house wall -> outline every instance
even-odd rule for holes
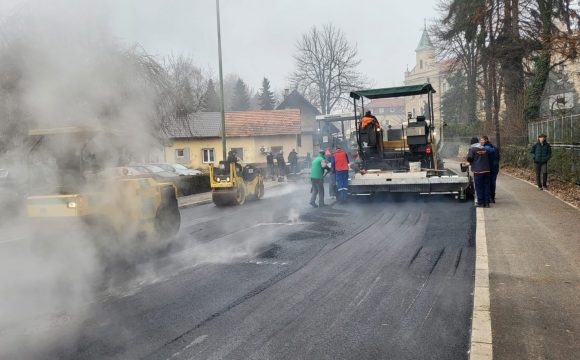
[[[313,134],[309,132],[305,133],[303,132],[301,136],[301,146],[295,148],[298,153],[299,156],[305,156],[308,152],[312,155],[314,151],[314,136]]]
[[[207,168],[209,164],[203,164],[202,149],[214,149],[214,159],[216,163],[222,160],[221,143],[221,139],[217,138],[206,138],[204,139],[175,139],[171,141],[165,149],[165,158],[166,162],[175,163],[180,163],[188,167],[196,169]],[[185,153],[183,158],[179,158],[175,155],[178,149],[183,149]]]
[[[265,163],[265,152],[269,150],[274,146],[282,146],[285,158],[292,149],[296,149],[300,156],[305,156],[307,151],[302,151],[297,145],[297,135],[280,135],[276,136],[242,137],[231,137],[227,138],[227,147],[228,151],[234,148],[243,148],[243,162],[246,163],[258,164]],[[202,149],[214,149],[214,162],[216,163],[222,160],[222,146],[221,139],[217,138],[212,139],[174,139],[165,149],[165,160],[168,162],[174,162],[181,163],[188,167],[198,169],[206,169],[209,164],[203,163]],[[184,158],[176,158],[176,151],[179,149],[184,149]],[[264,147],[264,153],[260,150]]]

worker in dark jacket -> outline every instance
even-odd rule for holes
[[[290,164],[290,173],[295,174],[297,173],[298,163],[298,155],[294,148],[288,155],[288,161]]]
[[[284,181],[284,178],[286,174],[286,163],[283,155],[283,151],[280,151],[276,157],[277,165],[279,169],[279,174],[278,181]]]
[[[266,154],[267,167],[268,175],[273,181],[274,177],[274,156],[271,151],[268,151],[267,156]]]
[[[499,169],[499,162],[500,160],[499,149],[492,144],[487,136],[482,136],[486,141],[484,147],[488,152],[490,159],[490,202],[495,203],[496,186]]]
[[[530,153],[532,154],[533,159],[535,166],[536,175],[536,179],[537,185],[539,190],[543,190],[547,189],[547,164],[551,157],[552,153],[550,144],[546,141],[546,135],[540,134],[538,137],[538,142],[532,146]]]
[[[490,157],[488,151],[484,148],[485,138],[481,137],[478,143],[472,144],[468,152],[467,159],[467,165],[470,165],[474,176],[475,187],[477,198],[477,207],[489,207],[490,199]]]

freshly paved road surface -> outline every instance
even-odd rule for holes
[[[370,202],[363,200],[313,210],[307,204],[308,186],[298,185],[277,188],[260,201],[249,202],[242,207],[217,208],[211,204],[182,210],[183,221],[178,247],[157,260],[146,262],[115,280],[83,308],[84,317],[74,332],[54,341],[34,357],[72,359],[451,359],[467,359],[471,319],[474,264],[474,213],[472,205],[445,198],[385,198]],[[70,320],[75,313],[63,317]]]

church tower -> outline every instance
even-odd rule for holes
[[[416,56],[416,61],[415,65],[412,69],[405,72],[405,85],[415,85],[429,83],[432,85],[436,92],[433,97],[433,103],[435,123],[437,128],[442,120],[441,115],[441,102],[442,90],[441,86],[443,81],[442,76],[441,67],[436,58],[436,50],[429,36],[426,25],[425,25],[417,47],[415,50]],[[429,114],[427,108],[427,96],[414,96],[406,99],[405,107],[406,113],[411,113],[413,117],[423,115],[429,118]]]

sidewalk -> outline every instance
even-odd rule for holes
[[[530,184],[512,177],[500,175],[497,187],[497,203],[484,210],[485,226],[489,264],[490,300],[492,334],[494,359],[580,359],[580,211],[570,206],[546,192],[540,191]]]
[[[187,196],[178,197],[178,204],[180,208],[184,208],[202,205],[212,203],[212,197],[211,192],[200,193]],[[270,181],[264,180],[264,187],[265,191],[272,188],[286,184],[286,182],[281,183],[274,181]]]

